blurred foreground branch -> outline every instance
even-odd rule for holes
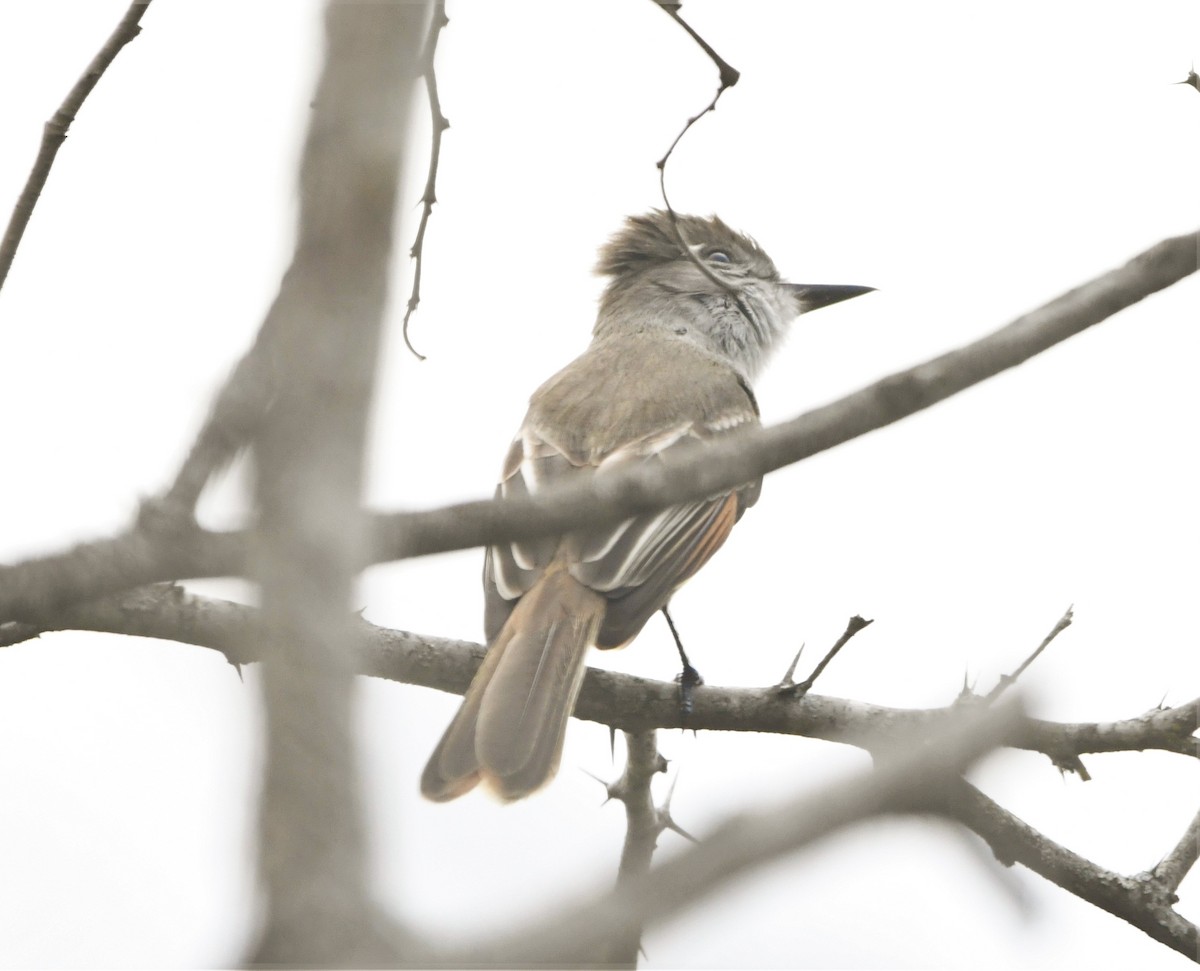
[[[325,11],[325,54],[300,169],[300,214],[295,254],[264,327],[273,333],[276,398],[252,436],[257,524],[249,539],[249,577],[259,583],[262,610],[242,640],[264,652],[261,683],[266,719],[265,760],[259,819],[258,874],[265,898],[265,922],[248,958],[250,964],[322,966],[392,965],[411,956],[410,942],[374,903],[370,890],[353,709],[357,629],[350,611],[353,582],[363,558],[366,521],[361,507],[366,429],[387,295],[395,204],[417,59],[428,15],[425,3],[371,4],[332,0]]]

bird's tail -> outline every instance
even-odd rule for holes
[[[604,597],[574,579],[563,569],[551,569],[522,597],[490,647],[457,712],[431,756],[420,781],[423,795],[435,801],[449,801],[471,790],[480,780],[504,800],[521,799],[546,784],[558,769],[567,722],[573,710],[585,670],[586,650],[594,643],[607,605]]]

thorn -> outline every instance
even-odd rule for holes
[[[604,787],[606,793],[606,797],[601,805],[605,805],[615,797],[613,784],[607,782],[581,766],[580,771]]]
[[[615,766],[615,745],[616,729],[614,725],[609,725],[610,751],[610,759]]]
[[[677,783],[679,782],[680,773],[676,773],[676,775],[670,784],[667,794],[663,803],[662,809],[669,812],[669,809],[673,799]]]
[[[674,794],[676,785],[679,779],[678,772],[670,785],[667,795],[660,807],[656,810],[657,822],[660,830],[664,829],[671,830],[694,844],[699,844],[698,840],[675,822],[671,814],[670,809]]]
[[[794,674],[799,661],[806,645],[803,641],[794,657],[786,670],[784,675],[777,687],[781,688],[794,686]]]

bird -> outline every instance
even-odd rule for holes
[[[864,286],[785,283],[768,254],[752,239],[719,220],[655,209],[629,218],[600,250],[596,273],[606,279],[589,348],[533,392],[527,413],[505,457],[496,494],[500,497],[528,496],[582,474],[657,461],[681,448],[703,445],[760,422],[752,383],[797,316],[873,290]],[[491,545],[486,551],[483,575],[487,651],[457,711],[431,755],[421,777],[422,795],[437,802],[456,799],[480,783],[503,801],[519,800],[544,786],[558,770],[568,721],[580,691],[589,648],[612,649],[628,645],[677,590],[710,559],[760,493],[761,479],[726,492],[598,527],[584,525],[560,535]]]

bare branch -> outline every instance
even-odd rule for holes
[[[798,653],[785,678],[785,683],[777,687],[780,692],[790,697],[803,697],[810,691],[820,674],[847,643],[860,631],[874,622],[863,618],[859,615],[854,615],[848,622],[846,629],[827,653],[817,665],[809,677],[802,682],[795,684],[789,682],[800,655]]]
[[[265,655],[261,681],[266,718],[265,759],[259,819],[258,871],[267,904],[264,925],[248,956],[249,965],[390,966],[409,957],[412,945],[372,901],[355,740],[353,679],[358,661],[350,596],[366,543],[362,505],[366,427],[386,303],[395,205],[421,37],[427,24],[427,3],[361,4],[351,0],[331,0],[325,10],[325,54],[301,163],[299,227],[295,254],[271,313],[279,368],[278,397],[254,439],[258,522],[252,536],[251,575],[260,584],[262,622],[246,642],[261,645]]]
[[[39,625],[43,617],[73,602],[92,599],[132,587],[179,578],[241,574],[244,570],[247,536],[243,533],[215,533],[193,526],[162,532],[137,527],[114,538],[79,544],[56,554],[33,558],[12,566],[0,566],[0,620],[20,619]]]
[[[1174,893],[1200,857],[1200,812],[1199,810],[1190,823],[1186,831],[1172,851],[1152,869],[1151,874],[1167,891]]]
[[[199,496],[212,476],[231,461],[251,439],[279,393],[280,367],[279,334],[286,277],[252,346],[240,360],[214,400],[213,407],[169,489],[160,497],[144,502],[138,522],[148,529],[176,529],[190,525]],[[432,146],[429,173],[423,199],[425,205],[412,255],[417,259],[412,293],[401,331],[406,344],[418,358],[422,358],[408,341],[408,322],[419,298],[424,232],[435,199],[434,188],[442,135],[449,123],[440,112],[433,61],[441,28],[447,22],[442,1],[430,25],[422,60],[433,116]]]
[[[1073,604],[1065,612],[1035,650],[1025,659],[1012,675],[1002,675],[997,684],[984,699],[986,703],[991,703],[1004,691],[1017,680],[1020,676],[1059,634],[1073,623]]]
[[[441,30],[449,21],[446,15],[444,0],[436,0],[422,61],[422,73],[425,81],[432,123],[430,158],[426,183],[422,198],[422,213],[410,255],[414,263],[412,287],[402,325],[402,336],[409,351],[420,360],[425,360],[425,356],[416,351],[409,338],[409,321],[421,300],[420,291],[423,263],[423,246],[427,226],[436,198],[436,183],[443,132],[449,127],[449,122],[442,112],[438,91],[435,61],[437,45]]]
[[[84,102],[106,70],[122,49],[140,33],[140,21],[152,0],[134,0],[102,47],[49,121],[45,122],[42,141],[33,166],[14,208],[0,245],[0,288],[2,288],[37,202],[46,183],[58,151],[66,139],[68,131]]]
[[[665,183],[666,166],[676,147],[694,124],[707,114],[714,111],[723,93],[738,82],[740,73],[720,57],[716,52],[679,14],[680,3],[667,0],[653,0],[657,5],[682,27],[719,69],[719,87],[708,105],[697,114],[688,118],[684,126],[677,134],[664,155],[656,164],[659,173],[660,191],[674,234],[683,254],[695,265],[706,278],[732,296],[748,319],[752,319],[742,305],[740,292],[716,274],[691,248],[683,236],[676,213],[669,200]]]
[[[943,809],[981,836],[1005,866],[1017,862],[1095,906],[1125,920],[1151,937],[1195,961],[1200,960],[1200,935],[1196,926],[1173,911],[1174,895],[1166,887],[1144,876],[1125,876],[1109,871],[1062,847],[1005,810],[969,784],[961,780],[945,790]]]
[[[833,403],[776,426],[731,434],[689,454],[540,492],[538,498],[458,504],[435,511],[399,514],[380,521],[379,559],[397,558],[558,533],[582,523],[618,522],[631,516],[726,490],[907,417],[1026,360],[1190,274],[1200,267],[1200,232],[1160,242],[1121,267],[1092,280],[973,343],[886,378]]]
[[[626,732],[627,762],[621,778],[607,787],[609,797],[624,804],[626,819],[626,832],[617,878],[617,888],[629,886],[649,872],[658,837],[663,827],[653,802],[651,784],[655,775],[666,771],[666,761],[658,751],[655,730]],[[605,942],[604,952],[597,963],[619,967],[636,967],[643,928],[639,924]]]
[[[1019,862],[1084,899],[1145,929],[1153,913],[1160,929],[1147,934],[1174,947],[1187,942],[1194,928],[1177,916],[1158,913],[1173,902],[1174,892],[1196,859],[1198,816],[1175,848],[1150,874],[1132,878],[1113,875],[1049,840],[968,786],[966,795],[957,792],[940,806],[988,841],[1003,862]],[[812,694],[799,701],[779,699],[776,689],[728,689],[708,686],[697,690],[690,728],[794,734],[857,745],[875,753],[894,748],[894,740],[919,731],[936,731],[961,716],[963,705],[924,710],[899,709]],[[220,649],[233,664],[257,660],[246,647],[245,630],[254,628],[256,609],[197,596],[166,584],[67,609],[57,620],[60,627],[112,631],[182,641]],[[997,743],[1045,753],[1056,761],[1083,753],[1161,749],[1200,757],[1196,737],[1200,703],[1200,699],[1117,722],[1071,724],[1021,717],[1008,726]],[[361,673],[460,693],[466,689],[485,651],[481,645],[387,630],[362,622]],[[631,763],[649,766],[640,740],[652,736],[653,727],[679,727],[677,686],[589,668],[574,716],[623,728],[631,734]],[[666,810],[658,810],[657,825],[675,829]]]
[[[904,709],[810,693],[802,699],[781,698],[776,688],[729,688],[710,686],[696,687],[694,711],[686,717],[688,729],[773,733],[809,737],[876,750],[888,737],[918,730],[933,730],[965,706],[960,703],[932,709]],[[247,636],[258,625],[256,608],[196,595],[170,584],[156,584],[113,597],[63,608],[38,625],[0,625],[3,642],[16,643],[18,630],[30,638],[41,632],[72,629],[104,631],[176,641],[220,650],[231,663],[242,665],[263,659]],[[1063,723],[1031,718],[1022,719],[1003,744],[1044,754],[1056,761],[1085,754],[1155,749],[1200,758],[1200,741],[1194,737],[1200,712],[1200,697],[1168,709],[1155,708],[1137,717],[1112,722]],[[485,651],[481,644],[383,628],[359,620],[360,674],[461,694],[466,690]],[[632,732],[682,727],[677,685],[589,667],[574,717]]]
[[[572,476],[577,480],[528,497],[460,503],[435,510],[378,515],[370,528],[375,541],[367,556],[372,563],[559,533],[582,524],[615,523],[634,515],[724,491],[909,416],[1020,363],[1195,272],[1200,264],[1200,232],[1164,240],[1129,261],[973,343],[886,378],[837,401],[778,425],[729,434],[687,455],[669,456],[659,463],[629,466],[598,477]],[[73,550],[0,569],[0,622],[19,619],[74,600],[103,596],[134,585],[177,578],[235,574],[241,570],[244,538],[237,534],[216,534],[192,528],[170,534],[170,543],[154,543],[151,531],[136,529],[117,538],[81,545]],[[94,558],[94,568],[79,571],[70,565],[77,558]]]
[[[663,921],[754,868],[778,860],[840,829],[877,815],[907,810],[915,802],[927,802],[931,794],[953,785],[959,772],[995,745],[1020,713],[1014,706],[984,714],[960,715],[933,739],[912,739],[905,754],[866,774],[805,797],[792,799],[774,810],[733,817],[693,847],[611,893],[570,906],[530,927],[519,928],[503,939],[455,957],[463,967],[495,962],[528,965],[574,963],[589,963],[611,936]]]

